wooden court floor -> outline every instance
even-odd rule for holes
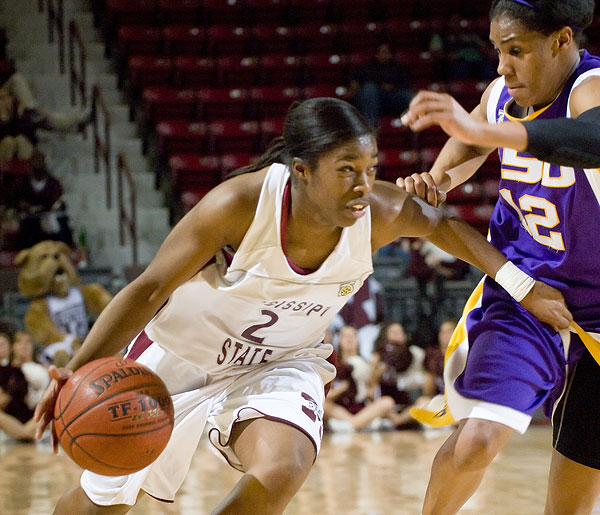
[[[394,432],[326,435],[320,455],[309,477],[286,511],[286,515],[419,515],[433,456],[447,435],[404,431]],[[492,515],[534,515],[543,513],[547,474],[550,458],[551,433],[549,426],[532,426],[524,436],[515,435],[491,466],[480,489],[461,512],[465,514]],[[78,481],[80,469],[64,455],[54,456],[46,446],[2,441],[0,445],[0,515],[50,515],[59,495]],[[130,513],[141,515],[206,515],[237,481],[240,474],[223,463],[208,447],[207,441],[203,439],[194,457],[191,469],[174,504],[165,504],[146,497]]]

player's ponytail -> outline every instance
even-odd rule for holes
[[[228,177],[233,177],[235,176],[258,171],[274,163],[287,163],[289,159],[287,155],[285,143],[283,136],[278,136],[271,141],[265,153],[252,163],[246,166],[236,169],[229,173]]]

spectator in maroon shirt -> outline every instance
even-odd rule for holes
[[[8,336],[0,332],[0,410],[24,423],[31,419],[33,415],[33,411],[27,406],[25,399],[28,392],[28,384],[20,368],[12,366],[10,362],[11,344]]]
[[[69,245],[73,245],[72,233],[69,227],[65,204],[62,197],[63,189],[60,181],[49,172],[46,165],[45,157],[41,152],[36,152],[28,163],[29,173],[15,184],[14,198],[16,199],[16,206],[21,222],[21,234],[22,248],[28,248],[39,242],[47,239],[52,240],[63,241]]]

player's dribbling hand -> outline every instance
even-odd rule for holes
[[[531,290],[520,303],[526,309],[531,313],[539,320],[553,327],[556,331],[568,328],[571,321],[573,321],[573,317],[566,304],[562,293],[558,290],[540,281],[535,281],[534,287]]]
[[[73,373],[70,369],[65,368],[61,368],[51,365],[48,370],[51,380],[39,403],[37,404],[34,415],[34,419],[36,423],[36,431],[35,438],[40,440],[46,428],[52,421],[54,417],[54,408],[59,391],[67,380]],[[51,436],[53,450],[55,454],[58,452],[58,439],[53,426]]]
[[[482,143],[478,140],[481,136],[481,128],[479,123],[471,117],[467,111],[449,94],[422,90],[411,101],[408,109],[401,117],[402,124],[417,132],[436,125],[440,126],[448,136],[453,136],[466,144],[478,145]]]
[[[432,205],[436,207],[446,201],[446,192],[438,188],[429,172],[423,172],[421,173],[416,173],[404,178],[398,178],[396,181],[396,185],[409,193],[413,194]]]

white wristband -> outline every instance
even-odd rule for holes
[[[533,287],[535,283],[534,279],[514,265],[512,262],[508,261],[498,270],[495,277],[495,281],[501,286],[519,303],[529,292]]]

